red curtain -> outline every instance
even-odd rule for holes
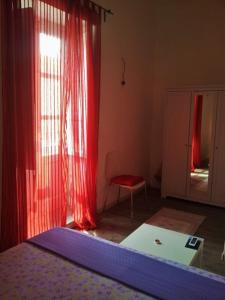
[[[199,95],[195,97],[194,102],[194,115],[193,128],[192,145],[192,149],[191,166],[191,170],[194,171],[196,167],[198,167],[200,163],[201,151],[201,131],[202,115],[202,111],[203,99],[202,95]]]
[[[101,12],[87,1],[38,0],[2,1],[4,19],[2,19],[2,42],[3,74],[2,84],[3,102],[3,164],[2,183],[1,250],[6,249],[30,237],[55,226],[66,226],[68,212],[75,226],[87,229],[95,227],[96,187],[96,175],[98,135],[98,122],[100,79],[100,46]]]
[[[82,18],[77,19],[77,7],[73,6],[71,12],[71,17],[66,24],[65,28],[66,32],[66,44],[72,43],[78,46],[66,49],[67,66],[73,66],[67,70],[64,80],[66,86],[70,85],[70,89],[71,94],[67,95],[69,106],[69,111],[68,128],[71,128],[71,133],[69,147],[69,173],[70,173],[68,185],[69,191],[69,208],[75,225],[83,229],[87,229],[95,227],[95,222],[93,213],[95,210],[95,202],[96,188],[95,181],[96,175],[97,153],[98,117],[99,106],[98,102],[100,90],[100,24],[99,15],[94,14],[90,14],[88,10],[82,8]],[[81,37],[78,44],[77,36]]]

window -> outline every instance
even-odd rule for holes
[[[59,151],[59,145],[60,115],[60,94],[61,90],[60,65],[60,39],[56,37],[48,35],[44,33],[40,33],[40,77],[41,95],[40,93],[41,101],[41,150],[42,156],[57,155]]]
[[[83,85],[84,85],[82,89],[80,89],[80,93],[76,101],[76,112],[72,112],[72,105],[70,100],[68,109],[67,120],[67,135],[68,155],[76,155],[84,158],[86,157],[87,143],[87,135],[83,133],[87,133],[87,75],[87,43],[86,45],[87,24],[84,19],[82,23],[83,29],[83,51],[82,55],[83,55],[82,59],[83,63],[82,73]],[[72,128],[72,121],[74,121],[77,135],[75,141],[72,134],[73,131]],[[71,119],[73,115],[74,120]]]

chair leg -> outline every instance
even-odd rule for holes
[[[145,182],[145,199],[147,202],[147,186]]]
[[[107,209],[108,196],[109,192],[109,187],[108,184],[105,188],[104,195],[104,199],[103,210],[104,212],[106,208]]]
[[[120,197],[120,186],[119,186],[117,198],[117,203],[119,203]]]
[[[133,210],[133,193],[131,190],[131,209],[130,216],[132,220],[133,218],[133,213],[134,215]]]

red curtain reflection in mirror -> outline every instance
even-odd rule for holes
[[[194,101],[194,112],[193,127],[192,146],[191,166],[191,170],[193,171],[199,166],[200,162],[201,152],[200,154],[201,148],[201,132],[202,116],[203,96],[201,95],[196,95]]]

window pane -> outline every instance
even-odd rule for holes
[[[60,39],[56,37],[42,33],[40,33],[40,52],[41,56],[45,56],[53,58],[55,58],[59,57],[60,53]]]
[[[42,156],[56,155],[59,151],[59,137],[60,125],[60,121],[58,120],[42,120],[41,123],[41,146]]]
[[[54,36],[49,35],[42,33],[40,35],[40,46],[41,72],[50,76],[51,75],[60,75],[60,39]]]
[[[86,155],[86,123],[79,113],[79,110],[78,113],[79,119],[75,118],[72,118],[71,101],[68,108],[67,118],[67,122],[66,131],[67,140],[68,154],[71,155],[76,155],[81,157],[85,157]],[[75,132],[76,136],[75,141],[74,138],[73,131]]]
[[[57,155],[59,150],[59,143],[60,113],[60,39],[54,36],[41,33],[40,36],[40,59],[41,88],[41,152],[43,156]]]
[[[47,1],[38,1],[38,9],[37,11],[38,17],[41,21],[41,27],[45,28],[46,30],[46,20],[53,23],[54,25],[55,26],[48,27],[48,30],[55,30],[58,23],[60,26],[65,25],[66,14],[65,11],[64,11],[53,6],[47,4]],[[57,6],[57,1],[55,1],[56,3]],[[64,1],[59,1],[62,2]],[[28,0],[24,0],[26,1]],[[33,0],[29,0],[31,1]]]
[[[31,0],[21,0],[21,8],[32,8],[33,1]]]
[[[44,116],[59,116],[60,114],[60,80],[56,80],[50,79],[43,77],[41,77],[41,115]]]
[[[60,60],[59,58],[57,59],[45,56],[41,56],[41,66],[40,64],[41,73],[46,75],[50,77],[50,76],[55,77],[59,77],[61,72],[60,69]]]

